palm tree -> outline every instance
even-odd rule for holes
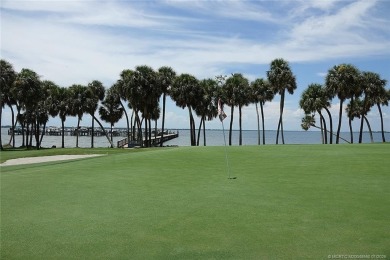
[[[274,94],[268,82],[269,81],[267,81],[261,78],[259,78],[252,82],[251,81],[252,101],[254,104],[255,102],[257,116],[258,130],[258,143],[260,146],[260,127],[258,107],[257,103],[261,104],[260,105],[261,114],[262,122],[262,141],[264,146],[265,144],[265,132],[264,111],[264,106],[265,102],[270,101],[272,101]]]
[[[120,75],[120,79],[116,83],[114,88],[116,93],[119,95],[120,99],[120,103],[124,111],[126,119],[127,125],[127,137],[129,141],[134,140],[135,136],[135,132],[133,129],[131,137],[130,136],[130,123],[128,115],[124,105],[122,101],[123,100],[128,102],[128,107],[133,110],[133,116],[134,114],[138,115],[138,111],[135,110],[135,106],[133,105],[135,101],[132,94],[132,76],[134,72],[131,70],[123,70]],[[131,118],[131,126],[133,120]]]
[[[35,128],[39,139],[39,127],[36,126],[36,122],[38,105],[38,101],[44,98],[42,94],[41,82],[37,73],[29,69],[22,69],[20,73],[18,73],[14,83],[14,86],[11,90],[13,96],[19,105],[18,112],[18,118],[20,118],[20,110],[24,109],[26,113],[27,125],[31,125],[31,129]],[[39,149],[39,146],[36,147]]]
[[[315,116],[312,114],[305,114],[305,117],[302,118],[301,124],[302,130],[303,128],[306,132],[310,127],[314,127],[321,130],[324,128],[315,125]],[[345,142],[350,143],[349,141],[341,137],[339,138],[345,141]],[[332,133],[328,132],[331,134],[334,134]]]
[[[13,68],[12,64],[2,59],[0,61],[0,130],[1,128],[2,110],[5,104],[6,104],[11,108],[12,114],[12,132],[14,136],[14,122],[13,115],[14,115],[13,111],[12,106],[15,102],[11,94],[11,88],[14,82],[16,77],[16,73]],[[2,140],[0,135],[0,149],[3,150]]]
[[[98,107],[99,101],[103,100],[105,96],[105,89],[103,85],[100,81],[95,80],[88,84],[86,91],[86,94],[85,111],[91,115],[92,119],[91,144],[91,148],[95,147],[94,146],[94,121],[96,121],[99,125],[102,131],[105,135],[112,147],[113,145],[107,133],[100,121],[96,118],[95,113]]]
[[[360,118],[361,120],[361,128],[360,130],[362,134],[363,125],[363,121],[365,121],[369,130],[371,141],[372,142],[374,142],[371,127],[369,122],[366,116],[369,111],[369,108],[365,107],[368,104],[358,98],[356,98],[353,103],[351,102],[347,105],[346,110],[346,112],[348,116],[352,120],[355,118]],[[359,134],[359,143],[363,142],[362,141],[362,138]]]
[[[281,95],[280,102],[280,115],[278,124],[276,140],[276,144],[278,144],[279,135],[279,131],[281,130],[282,142],[284,145],[283,120],[283,112],[284,108],[285,94],[286,90],[291,94],[293,94],[295,89],[297,88],[296,79],[294,75],[291,70],[288,62],[282,59],[276,59],[271,62],[269,71],[267,71],[267,78],[273,89],[275,94],[277,93]]]
[[[150,123],[148,129],[148,124],[151,119],[153,111],[159,106],[159,99],[162,93],[157,79],[157,74],[151,67],[143,65],[145,66],[137,66],[132,76],[132,81],[133,89],[138,89],[131,94],[136,95],[135,103],[134,105],[138,108],[142,115],[145,120],[145,143],[147,147],[151,146],[151,128]]]
[[[203,134],[204,146],[206,146],[206,141],[205,122],[206,120],[210,121],[218,115],[217,104],[217,94],[218,84],[216,80],[210,79],[204,79],[199,82],[199,96],[198,101],[194,109],[197,115],[201,117],[200,124],[199,123],[197,143],[199,147],[200,133],[203,125]]]
[[[181,74],[175,79],[169,93],[173,101],[175,101],[176,105],[182,108],[188,108],[190,121],[190,126],[191,146],[195,146],[196,144],[195,126],[194,119],[192,113],[193,108],[196,106],[199,88],[199,83],[197,79],[193,76],[189,74]]]
[[[71,114],[71,94],[68,88],[62,87],[60,87],[55,95],[56,95],[57,105],[56,103],[56,108],[58,112],[58,114],[61,120],[62,132],[61,137],[62,135],[62,143],[61,148],[65,148],[64,136],[65,134],[65,125],[66,117]]]
[[[300,107],[304,110],[305,114],[316,113],[316,112],[320,115],[321,128],[323,143],[327,143],[327,130],[325,118],[323,116],[321,110],[326,109],[331,105],[324,90],[320,84],[310,84],[307,89],[303,92],[299,103]]]
[[[380,105],[385,105],[387,106],[390,99],[390,95],[387,93],[385,88],[387,81],[381,78],[379,74],[371,72],[362,72],[363,83],[362,84],[362,89],[364,97],[363,102],[363,112],[366,116],[372,106],[377,105],[380,115],[381,121],[382,141],[385,142],[385,139],[383,123],[383,117]],[[362,140],[363,116],[361,120],[359,139],[359,144]]]
[[[122,118],[123,114],[123,109],[120,105],[120,101],[119,96],[115,94],[113,89],[109,89],[105,98],[102,103],[102,105],[99,109],[99,114],[102,120],[103,120],[108,123],[110,123],[111,131],[111,148],[113,148],[113,127],[115,123],[116,123]]]
[[[71,97],[71,113],[73,116],[77,116],[78,120],[76,131],[76,148],[80,147],[79,146],[79,142],[80,122],[81,121],[83,115],[86,111],[85,103],[87,98],[86,95],[87,91],[87,87],[86,86],[74,84],[74,85],[70,86],[69,89]]]
[[[176,74],[176,73],[171,67],[163,66],[158,69],[158,83],[162,92],[163,96],[163,107],[161,135],[161,140],[163,139],[165,128],[165,117],[166,97],[167,92],[168,94],[169,89],[172,85],[173,81],[175,80]],[[160,144],[161,148],[163,144],[163,142],[162,141]]]
[[[326,78],[325,89],[329,96],[329,97],[333,97],[337,95],[340,100],[339,117],[338,127],[337,131],[336,140],[336,144],[340,143],[339,142],[342,117],[342,112],[343,104],[345,100],[354,96],[356,92],[355,88],[359,85],[360,78],[358,69],[354,66],[350,64],[341,64],[335,66],[328,71]]]
[[[43,82],[42,80],[42,93],[44,97],[43,99],[39,101],[40,112],[39,115],[39,123],[43,125],[43,130],[39,141],[39,145],[40,147],[45,131],[46,127],[46,123],[48,122],[50,116],[54,117],[58,115],[58,111],[56,108],[56,99],[55,101],[56,94],[58,90],[58,86],[53,82],[48,80],[44,80]]]
[[[232,143],[232,132],[234,108],[237,105],[239,109],[239,145],[242,145],[242,106],[248,105],[250,100],[249,91],[249,83],[248,79],[244,77],[241,73],[233,73],[230,77],[226,79],[224,86],[224,96],[223,100],[225,101],[224,103],[228,104],[231,108],[231,115],[229,135],[229,145],[233,144]]]

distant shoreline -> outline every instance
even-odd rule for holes
[[[165,130],[181,130],[188,131],[191,129],[185,128],[166,128]],[[305,132],[305,130],[284,130],[284,132]],[[113,127],[113,129],[123,130],[127,129],[127,127]],[[222,131],[222,129],[217,129],[209,128],[211,129],[206,129],[206,131]],[[256,129],[244,129],[241,131],[259,131]],[[5,125],[0,128],[4,129],[2,128],[8,129],[12,127],[9,125]],[[381,130],[374,130],[373,133],[381,133]],[[54,126],[46,126],[46,128],[53,127],[57,128],[61,128],[62,127]],[[65,128],[76,128],[76,126],[65,126]],[[278,131],[275,129],[267,129],[264,131]],[[314,129],[309,131],[316,132],[320,132],[320,130]],[[349,131],[340,131],[343,133],[349,133]],[[384,133],[390,133],[390,131],[385,130]],[[233,131],[239,131],[239,129],[233,129]],[[365,130],[364,133],[368,133],[370,132]],[[100,129],[100,127],[95,127],[95,129]],[[110,129],[110,127],[105,127],[105,129]],[[354,133],[359,133],[359,131],[354,131]],[[225,129],[225,131],[230,131],[227,129]],[[82,127],[88,127],[86,126],[79,126]]]

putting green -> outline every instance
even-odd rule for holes
[[[388,144],[366,144],[362,145],[282,145],[231,147],[227,149],[231,174],[238,179],[228,179],[225,158],[224,147],[189,147],[129,150],[108,149],[99,151],[107,156],[74,161],[67,161],[5,167],[1,167],[1,259],[93,259],[97,258],[112,259],[256,259],[310,258],[317,259],[340,255],[384,255],[390,258],[390,225],[389,221],[390,211],[390,148]],[[55,153],[74,153],[74,149],[56,149]],[[4,151],[1,156],[16,157],[23,153],[9,155]],[[84,149],[83,152],[98,153],[93,149]]]

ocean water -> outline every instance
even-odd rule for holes
[[[320,131],[284,131],[285,144],[320,144],[322,143]],[[224,146],[224,135],[225,137],[227,145],[229,140],[229,131],[215,130],[206,130],[206,146]],[[185,129],[180,130],[172,129],[170,130],[179,132],[179,137],[164,143],[164,145],[181,146],[190,146],[190,131]],[[257,130],[242,130],[242,145],[258,145],[258,134]],[[53,147],[51,146],[61,147],[61,136],[44,136],[42,143],[42,147]],[[265,130],[265,140],[266,144],[276,144],[276,131],[272,130]],[[109,147],[110,145],[105,136],[95,137],[94,138],[94,147]],[[79,136],[79,147],[86,148],[91,147],[91,136]],[[76,147],[76,136],[65,136],[65,147]],[[10,139],[7,128],[2,128],[1,131],[3,144],[7,144]],[[239,131],[235,129],[232,133],[232,145],[239,145]],[[374,132],[373,134],[374,142],[382,142],[381,132]],[[368,132],[363,132],[363,143],[371,143],[370,137]],[[16,147],[22,146],[22,136],[15,136],[16,143]],[[340,136],[349,141],[350,140],[350,136],[349,132],[342,132]],[[119,140],[125,139],[122,137],[114,137],[113,139],[115,147]],[[358,143],[359,133],[355,132],[354,135],[354,143]],[[203,135],[203,131],[201,134],[199,145],[204,146]],[[385,136],[387,142],[390,142],[390,134],[388,131]],[[282,144],[281,139],[279,136],[279,144]],[[33,146],[35,143],[35,139],[33,139]],[[344,141],[340,140],[340,143],[345,143]],[[335,135],[333,139],[335,141]]]

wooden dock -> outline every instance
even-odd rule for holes
[[[179,136],[179,132],[178,131],[176,132],[172,132],[165,134],[164,134],[163,138],[161,135],[157,136],[152,136],[151,140],[152,146],[154,146],[159,145],[162,141],[163,143],[165,142],[176,138]],[[140,142],[137,140],[130,140],[129,142],[128,137],[117,142],[117,146],[118,148],[122,148],[126,147],[127,148],[140,147],[142,146]],[[144,146],[146,141],[144,137],[143,141],[144,143],[143,144]]]

